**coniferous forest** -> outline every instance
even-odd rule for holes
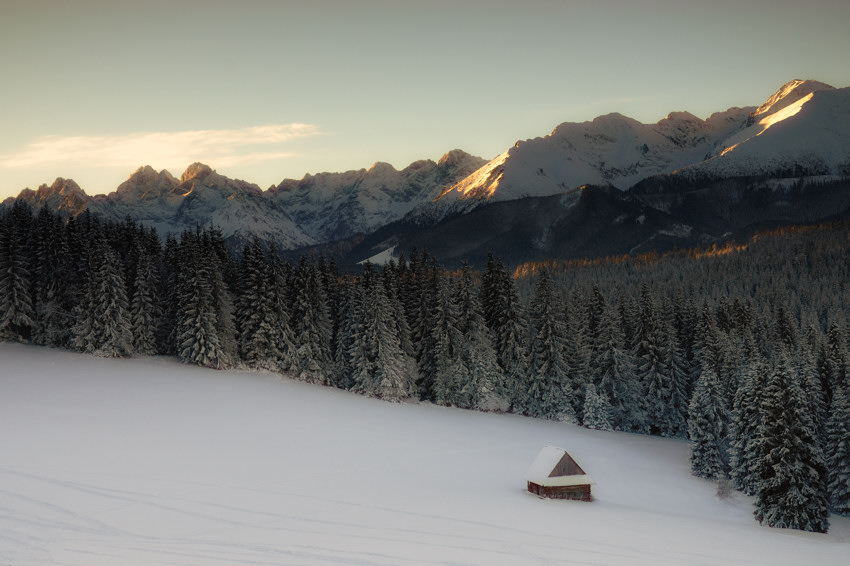
[[[850,310],[850,229],[843,224],[790,228],[755,235],[749,242],[666,254],[520,266],[513,272],[492,256],[483,269],[446,270],[424,250],[381,267],[368,265],[350,274],[323,257],[305,257],[293,264],[256,241],[233,254],[216,229],[200,229],[165,238],[131,220],[107,222],[86,214],[72,219],[17,203],[0,214],[0,340],[19,341],[107,356],[170,355],[184,362],[214,368],[244,367],[284,373],[299,379],[393,401],[416,400],[485,411],[500,411],[578,423],[586,427],[690,439],[692,472],[697,476],[730,483],[755,498],[755,519],[769,526],[826,532],[830,511],[850,516],[850,388],[847,321]]]

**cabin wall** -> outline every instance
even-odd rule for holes
[[[586,484],[571,486],[547,487],[532,482],[528,482],[528,491],[539,496],[554,499],[559,499],[585,501],[592,501],[591,490],[591,486]]]

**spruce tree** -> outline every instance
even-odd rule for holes
[[[294,327],[297,344],[293,368],[300,380],[327,385],[331,377],[330,365],[331,359],[331,350],[330,343],[332,331],[330,316],[328,312],[325,293],[316,266],[302,258],[297,270],[295,278]]]
[[[100,265],[101,273],[99,280],[101,285],[99,294],[100,298],[100,305],[95,314],[103,323],[103,340],[95,353],[101,355],[115,357],[131,354],[132,350],[132,339],[130,315],[126,291],[126,285],[121,263],[117,253],[107,246],[104,251],[104,257]]]
[[[75,271],[69,263],[70,256],[64,224],[59,216],[42,207],[36,217],[34,241],[35,253],[33,298],[35,310],[35,327],[33,331],[33,341],[38,344],[57,347],[66,346],[70,337],[70,329],[73,323],[71,295],[76,286]]]
[[[364,304],[365,299],[363,287],[355,282],[350,282],[347,286],[340,305],[339,326],[336,337],[334,375],[332,381],[338,388],[351,389],[355,384],[353,358],[361,353],[355,351],[355,346],[361,347],[356,343],[357,339],[363,335],[364,313]]]
[[[391,401],[405,400],[413,395],[415,386],[414,379],[415,363],[402,349],[394,329],[391,311],[389,307],[383,285],[378,282],[372,282],[364,292],[364,300],[356,303],[358,313],[354,319],[361,322],[354,328],[350,349],[353,391]]]
[[[667,336],[663,342],[663,349],[662,354],[664,362],[663,373],[668,395],[665,400],[668,407],[668,413],[663,421],[666,428],[661,431],[664,436],[683,438],[687,437],[687,418],[690,402],[687,363],[680,347],[678,337],[673,325],[668,323],[663,326]]]
[[[826,490],[826,468],[814,421],[811,417],[811,406],[805,396],[800,379],[796,374],[786,352],[781,352],[768,378],[762,404],[762,418],[758,432],[758,459],[755,464],[756,480],[756,499],[754,515],[759,522],[772,527],[796,529],[817,532],[826,532],[829,526],[828,500]]]
[[[613,430],[613,425],[611,415],[610,405],[604,397],[597,394],[595,384],[589,383],[586,387],[583,410],[583,425],[588,428],[599,430]]]
[[[73,345],[79,350],[107,357],[116,357],[128,355],[132,352],[132,338],[130,316],[122,265],[117,254],[107,242],[102,232],[97,231],[94,235],[88,251],[87,276],[81,300],[75,311],[76,320],[72,329]]]
[[[626,348],[620,318],[615,306],[609,303],[605,308],[599,323],[597,342],[594,346],[592,357],[592,366],[596,372],[594,382],[598,395],[602,396],[609,405],[612,423],[616,430],[642,432],[647,429],[645,413],[640,402],[640,394],[634,371],[634,365],[631,354]]]
[[[528,349],[526,338],[525,318],[514,278],[507,270],[501,268],[496,285],[498,310],[495,314],[495,326],[492,330],[498,360],[505,376],[507,387],[510,392],[512,408],[515,412],[525,412],[529,409],[526,404],[527,398],[526,384]]]
[[[551,278],[547,270],[543,269],[538,274],[534,296],[529,309],[531,342],[528,371],[528,383],[524,403],[525,411],[528,415],[559,420],[576,421],[576,415],[572,405],[573,390],[568,381],[568,369],[564,356],[566,349],[566,328],[562,318],[563,307],[555,295]]]
[[[432,317],[436,300],[437,284],[437,270],[435,265],[428,260],[428,256],[424,254],[420,257],[414,253],[411,260],[411,272],[407,287],[405,310],[407,314],[410,330],[411,342],[414,346],[418,368],[418,378],[417,385],[420,397],[424,399],[428,397],[431,390],[434,344],[431,330],[434,326]]]
[[[590,380],[591,372],[591,361],[593,338],[598,329],[598,318],[595,322],[594,330],[590,330],[590,317],[589,310],[586,306],[586,300],[578,287],[574,287],[565,306],[565,353],[564,357],[567,365],[567,382],[565,393],[571,401],[576,416],[580,421],[583,410],[585,387]]]
[[[136,250],[137,262],[133,296],[130,303],[130,318],[134,352],[138,354],[151,355],[158,353],[157,338],[159,332],[160,308],[158,297],[159,281],[159,272],[153,258],[149,256],[148,252],[139,245]]]
[[[461,406],[468,404],[462,394],[464,387],[470,380],[469,372],[464,363],[462,355],[462,335],[458,328],[458,313],[450,283],[444,275],[439,278],[434,309],[431,317],[433,325],[431,332],[432,349],[428,358],[431,362],[424,369],[430,389],[426,392],[426,398],[437,404]]]
[[[412,341],[411,332],[406,313],[401,296],[401,285],[399,279],[401,276],[395,269],[386,265],[382,272],[382,280],[388,304],[396,333],[398,337],[400,345],[406,355],[414,359],[416,355],[416,349]]]
[[[850,360],[847,350],[846,336],[841,326],[836,320],[832,320],[829,326],[826,345],[827,351],[827,361],[828,377],[825,389],[828,395],[827,401],[833,389],[836,388],[847,379]]]
[[[279,323],[277,308],[274,302],[274,293],[275,277],[258,240],[256,239],[244,248],[242,260],[239,265],[239,292],[236,304],[239,351],[242,359],[250,367],[272,370],[280,369],[281,357],[277,335]]]
[[[850,516],[850,395],[848,389],[848,382],[846,378],[835,387],[830,412],[830,416],[826,426],[826,453],[828,473],[828,490],[832,510],[839,515]]]
[[[469,373],[469,381],[464,387],[462,394],[469,407],[484,411],[507,411],[510,405],[502,371],[498,363],[491,335],[484,320],[479,299],[473,284],[471,270],[468,264],[464,263],[457,293],[458,315],[458,328],[462,335],[461,345],[463,362]]]
[[[16,203],[16,207],[4,219],[0,217],[0,339],[29,341],[35,322],[35,314],[31,289],[31,276],[27,251],[28,228],[26,220],[19,220],[19,216],[25,219],[29,208]]]
[[[236,270],[233,258],[227,249],[219,229],[205,230],[202,238],[204,254],[208,260],[207,278],[210,285],[212,304],[215,314],[215,330],[218,338],[222,359],[225,366],[229,367],[236,363],[238,356],[238,345],[235,318],[235,310],[231,288],[235,286],[236,278]]]
[[[712,368],[705,368],[698,381],[689,408],[688,426],[691,450],[690,460],[692,473],[697,476],[709,479],[720,479],[726,476],[725,450],[724,443],[726,436],[726,418],[723,412],[717,377]]]
[[[755,466],[758,459],[758,442],[757,435],[762,422],[761,398],[766,385],[770,369],[766,361],[760,358],[756,358],[741,369],[739,380],[740,385],[736,394],[730,425],[730,476],[737,488],[749,495],[756,494],[757,484]]]
[[[268,298],[267,303],[270,309],[270,314],[268,319],[270,348],[268,354],[274,365],[278,371],[288,371],[294,363],[296,350],[295,339],[292,328],[292,319],[287,298],[287,285],[286,270],[289,265],[282,261],[274,247],[267,252],[267,288]]]
[[[181,239],[179,257],[179,270],[177,274],[177,307],[175,328],[176,352],[180,361],[218,369],[227,367],[229,358],[219,339],[217,322],[218,312],[214,298],[213,277],[209,270],[215,269],[217,262],[206,253],[199,233],[185,233]]]
[[[668,380],[664,355],[666,347],[664,341],[669,335],[664,332],[662,320],[654,299],[649,292],[648,287],[644,284],[641,289],[640,307],[635,336],[633,354],[636,364],[636,375],[642,391],[650,432],[654,434],[669,434],[671,427],[669,420],[671,409],[671,385]]]

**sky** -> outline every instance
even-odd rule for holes
[[[419,159],[436,159],[455,147],[490,160],[519,140],[546,135],[562,122],[583,122],[614,111],[651,124],[673,111],[687,110],[702,118],[734,106],[757,106],[791,79],[815,79],[839,87],[850,86],[850,3],[845,0],[642,0],[523,0],[427,0],[220,1],[216,0],[0,0],[0,200],[61,177],[74,179],[88,194],[110,193],[143,164],[180,175],[189,164],[200,160],[224,175],[252,182],[264,189],[283,180],[321,172],[367,168],[381,160],[400,169]]]

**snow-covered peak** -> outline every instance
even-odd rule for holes
[[[196,162],[188,166],[180,178],[181,183],[197,178],[204,178],[209,174],[214,172],[212,168],[207,165],[197,162]]]
[[[795,79],[785,84],[763,104],[752,113],[753,121],[755,121],[762,117],[773,114],[789,106],[797,103],[802,99],[808,97],[813,93],[819,91],[833,89],[834,87],[824,83],[813,80],[803,80]]]
[[[460,149],[454,149],[441,156],[437,163],[440,167],[453,167],[467,162],[471,159],[476,159],[468,153]]]
[[[384,162],[376,162],[368,169],[367,173],[374,175],[381,175],[385,176],[390,175],[397,173],[397,171],[391,164]]]
[[[478,198],[491,198],[499,186],[500,182],[504,174],[504,165],[514,148],[501,154],[454,185],[445,188],[438,197],[440,199],[456,197],[461,199]]]
[[[87,208],[90,198],[80,186],[74,180],[58,177],[51,185],[43,184],[36,190],[26,188],[19,193],[17,199],[28,203],[35,209],[45,206],[51,209],[72,215],[77,215]],[[9,198],[7,202],[14,200]]]
[[[55,180],[53,184],[49,186],[45,184],[41,185],[35,193],[40,198],[47,198],[56,195],[67,197],[72,196],[81,196],[85,198],[86,194],[80,186],[72,179],[65,179],[60,177]]]
[[[700,177],[811,175],[846,175],[850,170],[850,88],[836,89],[814,81],[791,81],[750,117],[749,126],[728,137],[705,161],[693,164],[677,172],[684,175]]]
[[[137,169],[126,181],[119,185],[114,193],[110,194],[107,198],[112,200],[135,201],[156,198],[174,189],[180,182],[167,170],[158,171],[147,165]]]
[[[655,124],[644,124],[618,113],[610,113],[582,123],[561,123],[550,135],[520,142],[466,178],[445,190],[441,196],[442,201],[477,199],[502,201],[534,196],[548,196],[586,185],[611,185],[625,190],[648,176],[670,173],[678,168],[702,159],[731,130],[745,126],[748,112],[731,110],[721,117],[715,117],[710,121],[703,120],[687,112],[674,112]]]
[[[503,201],[532,196],[547,196],[585,185],[611,185],[624,190],[649,177],[700,166],[706,159],[735,151],[746,141],[756,138],[797,116],[813,129],[807,133],[799,130],[809,147],[810,162],[827,166],[802,167],[806,169],[834,171],[843,168],[850,171],[850,163],[841,148],[850,148],[842,133],[824,146],[822,142],[834,135],[824,132],[825,123],[831,120],[844,121],[848,113],[840,108],[826,112],[825,122],[816,124],[818,113],[806,114],[804,109],[812,104],[812,100],[833,100],[828,95],[836,90],[826,84],[811,80],[795,80],[784,85],[760,107],[731,108],[714,114],[704,120],[686,111],[672,112],[655,124],[644,124],[618,113],[610,113],[582,123],[561,123],[549,135],[520,142],[469,176],[444,190],[440,197],[441,203],[470,199]],[[749,158],[758,161],[777,163],[803,151],[781,152],[783,144],[799,145],[799,140],[778,139],[777,143]],[[744,166],[740,171],[724,170],[724,175],[747,175],[751,170]]]

